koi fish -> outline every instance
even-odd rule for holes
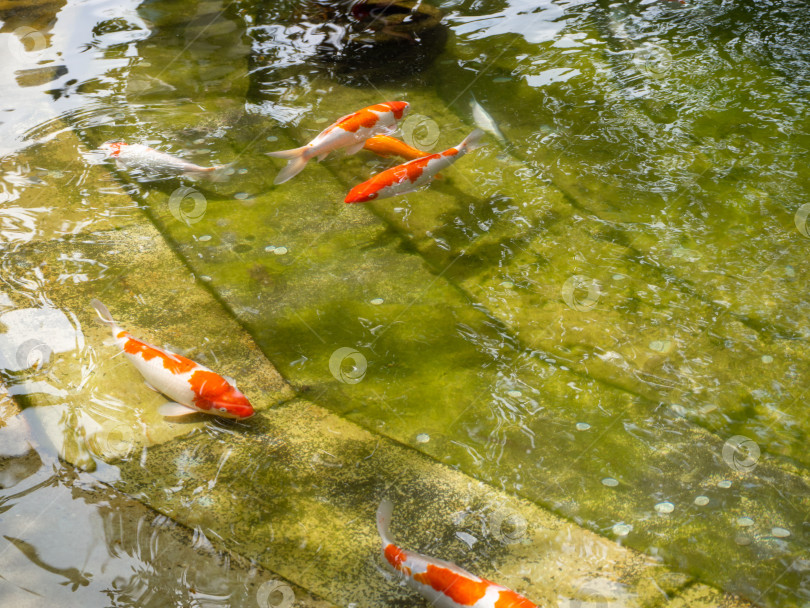
[[[345,147],[347,154],[354,154],[363,148],[367,139],[381,133],[391,133],[396,129],[397,121],[404,117],[409,109],[409,103],[400,101],[391,101],[370,106],[343,117],[328,127],[306,145],[299,148],[281,151],[269,152],[269,156],[289,160],[288,164],[279,173],[273,183],[278,184],[284,183],[302,171],[310,159],[317,157],[320,162],[332,152]]]
[[[412,160],[430,155],[431,153],[416,149],[410,146],[401,140],[385,135],[376,135],[365,141],[364,148],[379,155],[384,156],[396,155],[408,160]]]
[[[165,404],[158,410],[162,415],[170,417],[183,416],[198,412],[207,413],[226,418],[243,419],[254,415],[253,407],[243,393],[238,390],[233,381],[217,374],[208,368],[177,354],[150,345],[133,337],[116,324],[107,308],[96,298],[90,302],[102,320],[110,326],[117,345],[122,349],[128,359],[142,375],[149,387],[171,398],[174,402]]]
[[[141,144],[128,144],[120,141],[102,143],[99,149],[105,152],[109,158],[113,158],[118,165],[128,169],[138,169],[150,173],[158,173],[172,175],[184,175],[192,177],[207,177],[216,180],[221,178],[230,165],[219,165],[212,167],[203,167]]]
[[[458,145],[443,152],[422,157],[379,173],[370,179],[354,187],[345,198],[345,203],[355,203],[395,196],[412,192],[430,183],[437,173],[451,165],[465,154],[477,147],[477,143],[483,135],[483,131],[476,129]]]
[[[538,608],[530,600],[509,589],[465,571],[457,565],[402,549],[391,540],[388,530],[393,509],[392,502],[383,499],[377,511],[377,528],[382,541],[382,555],[387,564],[404,578],[407,585],[418,592],[437,608]]]
[[[497,139],[502,142],[507,141],[500,131],[491,115],[479,104],[473,96],[470,103],[473,118],[475,125],[484,131],[490,133]]]

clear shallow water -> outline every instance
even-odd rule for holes
[[[801,562],[807,509],[804,397],[807,326],[805,231],[807,123],[807,48],[799,5],[749,7],[664,1],[635,4],[440,3],[450,35],[444,52],[420,74],[343,72],[319,55],[319,45],[335,33],[323,24],[320,3],[142,5],[68,4],[58,13],[51,44],[37,60],[67,68],[22,84],[18,69],[4,104],[3,208],[4,276],[7,310],[32,309],[78,346],[69,349],[36,334],[54,352],[77,352],[76,362],[44,376],[15,361],[24,336],[10,338],[5,381],[23,406],[75,395],[72,415],[84,420],[88,407],[84,390],[103,346],[84,337],[90,321],[81,303],[66,305],[66,293],[120,292],[122,306],[154,296],[137,276],[122,286],[119,279],[133,252],[92,232],[144,222],[141,206],[192,275],[188,288],[212,290],[233,313],[300,396],[507,492],[523,496],[592,530],[663,559],[667,565],[768,606],[805,602]],[[471,96],[488,109],[506,138],[468,156],[426,192],[363,206],[343,206],[342,192],[392,162],[365,154],[331,158],[277,189],[271,185],[280,164],[262,153],[302,144],[344,112],[387,98],[405,98],[424,119],[417,144],[438,149],[456,143],[472,128]],[[146,143],[205,165],[235,161],[235,173],[225,184],[192,183],[206,205],[170,206],[181,181],[152,182],[120,172],[109,182],[91,150],[111,137]],[[205,321],[186,323],[196,340],[161,332],[162,316],[147,309],[138,311],[138,326],[211,365],[222,360],[223,334],[208,334]],[[756,470],[745,472],[723,446],[737,434],[757,444]],[[130,397],[105,390],[94,397],[97,417],[112,420],[131,406]],[[329,369],[340,348],[351,348],[362,356]],[[67,239],[64,253],[33,245],[49,239]],[[65,427],[89,434],[93,425],[73,422]],[[161,399],[138,394],[144,411]],[[3,33],[24,25],[9,18]],[[234,441],[214,433],[213,443]]]

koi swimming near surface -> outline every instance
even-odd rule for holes
[[[176,417],[201,412],[232,419],[244,419],[254,415],[254,409],[244,394],[237,389],[234,382],[193,361],[182,356],[150,345],[133,337],[116,324],[108,309],[99,301],[94,299],[90,302],[102,320],[111,326],[113,337],[128,359],[143,376],[148,386],[172,399],[174,402],[165,404],[158,410],[163,416]]]
[[[382,541],[382,555],[387,564],[405,580],[406,584],[427,599],[431,606],[438,608],[538,608],[534,603],[512,590],[472,574],[454,564],[402,549],[391,540],[389,529],[393,506],[389,500],[382,500],[377,512],[377,528]]]
[[[400,101],[390,101],[367,107],[341,118],[324,130],[305,146],[293,149],[266,153],[270,156],[289,160],[288,164],[281,170],[274,181],[277,185],[287,181],[302,171],[311,158],[316,158],[321,162],[332,152],[345,147],[347,154],[354,154],[364,147],[366,140],[378,134],[389,134],[395,131],[398,121],[406,115],[409,109],[409,103]]]
[[[345,198],[345,203],[356,203],[385,198],[413,192],[430,183],[438,173],[452,164],[468,152],[476,148],[478,142],[483,135],[483,131],[476,129],[459,144],[443,152],[416,159],[389,169],[354,187]]]
[[[181,175],[192,177],[201,177],[218,181],[223,178],[230,165],[220,165],[209,167],[204,167],[154,149],[142,144],[129,144],[122,142],[108,142],[100,145],[100,150],[104,151],[108,157],[114,159],[118,165],[128,169],[138,169],[150,174]]]

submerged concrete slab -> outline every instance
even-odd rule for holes
[[[2,318],[13,326],[2,337],[6,363],[4,373],[11,393],[25,406],[40,406],[30,412],[31,420],[68,460],[92,467],[92,457],[112,458],[212,425],[211,417],[199,414],[179,422],[163,418],[156,410],[167,399],[147,388],[138,372],[117,352],[107,326],[98,321],[88,302],[95,297],[105,302],[121,326],[145,341],[178,352],[235,379],[258,411],[289,399],[294,393],[256,348],[251,339],[181,263],[143,216],[140,223],[113,231],[89,233],[67,238],[31,242],[6,256],[17,272],[13,280],[28,280],[36,275],[43,306],[18,309]],[[190,335],[188,318],[194,318],[195,333]]]
[[[374,513],[380,499],[387,496],[397,504],[392,531],[403,546],[455,562],[472,571],[520,591],[539,605],[579,605],[600,597],[610,605],[654,606],[668,594],[675,594],[689,579],[662,568],[659,562],[600,537],[524,501],[506,495],[396,443],[362,429],[312,403],[297,400],[263,413],[246,428],[223,441],[214,436],[200,434],[149,449],[144,459],[121,462],[121,488],[176,520],[196,529],[337,604],[356,607],[422,605],[423,601],[397,584],[381,565]]]
[[[55,311],[64,311],[75,350],[63,350],[57,334],[38,335],[47,350],[35,350],[27,368],[6,371],[16,398],[27,407],[25,421],[35,442],[45,437],[58,447],[61,457],[89,469],[149,505],[207,536],[212,542],[259,561],[271,570],[339,605],[411,605],[415,599],[387,578],[379,563],[372,515],[382,494],[395,498],[399,506],[396,531],[404,545],[457,562],[520,590],[540,601],[589,601],[600,594],[627,605],[654,605],[662,591],[674,595],[690,579],[667,570],[644,556],[551,515],[534,505],[507,495],[305,401],[283,402],[293,395],[258,348],[199,281],[185,269],[152,226],[143,222],[120,228],[51,241],[35,241],[19,248],[14,259],[38,261],[20,266],[20,279],[36,273],[50,320]],[[205,418],[189,425],[168,423],[154,414],[162,398],[145,390],[138,374],[104,344],[108,330],[97,323],[86,302],[99,296],[111,307],[119,322],[138,336],[182,353],[238,378],[245,393],[257,396],[259,416],[241,424],[223,423]],[[206,328],[202,344],[186,335],[190,314],[196,328]],[[322,291],[315,272],[305,292],[312,298]],[[416,268],[413,258],[403,260],[404,268]]]
[[[802,471],[765,458],[756,471],[737,472],[722,457],[724,440],[685,420],[682,409],[665,407],[572,369],[567,360],[521,348],[513,330],[471,303],[464,293],[365,209],[338,203],[343,187],[320,165],[314,164],[296,178],[297,186],[260,189],[230,201],[226,192],[240,187],[239,177],[212,190],[198,189],[208,204],[194,222],[181,222],[171,208],[171,186],[152,190],[145,201],[156,224],[199,277],[223,299],[302,395],[369,429],[464,471],[470,476],[554,510],[584,526],[613,537],[621,526],[631,526],[623,542],[676,564],[699,564],[708,583],[755,596],[786,568],[801,547],[808,483]],[[738,518],[756,518],[763,531],[751,541],[764,560],[756,565],[736,544]],[[330,363],[343,347],[360,354],[367,367],[357,370],[355,355],[330,369]],[[772,527],[786,528],[793,536],[788,542],[772,542],[765,533]],[[261,120],[244,118],[239,133],[260,131]],[[262,170],[262,159],[245,160],[248,172]],[[698,496],[709,496],[708,508],[692,506]],[[279,137],[277,148],[293,147],[294,141]],[[793,500],[782,500],[785,487]],[[711,537],[711,543],[694,541]]]

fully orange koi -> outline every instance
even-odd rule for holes
[[[94,299],[90,302],[102,320],[111,326],[113,337],[128,359],[142,375],[151,388],[171,398],[175,402],[164,404],[159,410],[162,415],[173,417],[199,412],[207,413],[226,418],[243,419],[254,415],[253,407],[244,394],[240,392],[232,381],[193,361],[177,354],[150,345],[133,337],[116,324],[107,308],[99,301]]]
[[[478,142],[483,135],[483,131],[476,129],[458,145],[438,154],[433,154],[410,161],[382,172],[353,188],[345,198],[345,203],[355,203],[395,196],[412,192],[424,186],[428,185],[439,172],[452,164],[468,152],[476,148]]]
[[[302,171],[310,159],[316,158],[320,161],[324,159],[332,152],[345,147],[348,154],[353,154],[362,149],[367,139],[377,134],[394,132],[397,122],[406,115],[409,109],[409,103],[400,101],[390,101],[367,107],[343,117],[328,127],[306,145],[299,148],[268,153],[269,156],[289,160],[288,164],[280,171],[274,182],[276,184],[284,183]]]
[[[393,509],[392,502],[383,499],[377,512],[377,528],[382,541],[382,555],[388,565],[403,577],[407,585],[417,591],[437,608],[538,608],[534,603],[514,591],[492,582],[473,575],[454,564],[401,549],[391,540],[388,530]]]
[[[364,149],[371,151],[379,155],[384,156],[396,155],[408,160],[412,160],[430,155],[431,153],[420,150],[410,146],[403,141],[387,135],[377,135],[365,141]]]

